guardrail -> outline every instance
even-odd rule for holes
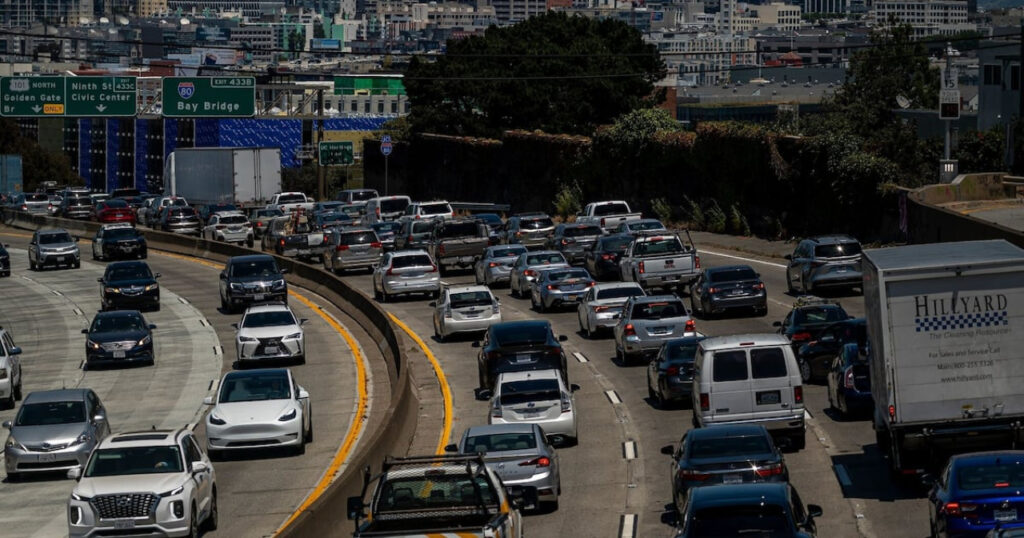
[[[351,535],[351,525],[346,516],[346,498],[361,494],[363,468],[368,465],[372,468],[380,467],[386,455],[406,454],[417,426],[419,401],[409,377],[408,362],[401,334],[391,322],[386,312],[368,297],[332,274],[312,266],[291,259],[270,254],[276,258],[280,267],[290,269],[286,277],[289,283],[305,288],[324,297],[354,320],[373,338],[385,359],[391,385],[391,397],[378,425],[367,429],[356,449],[345,464],[345,469],[326,491],[289,525],[275,535],[286,538],[315,536],[320,537]],[[253,254],[255,250],[224,243],[141,228],[150,248],[190,256],[224,262],[231,256]],[[80,237],[91,238],[100,227],[99,223],[4,211],[2,217],[4,224],[27,230],[61,227]],[[352,420],[365,420],[364,416]]]

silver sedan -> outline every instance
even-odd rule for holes
[[[381,302],[386,302],[393,296],[419,293],[426,294],[434,298],[438,297],[440,290],[440,278],[438,268],[434,261],[427,252],[420,250],[408,250],[383,254],[382,262],[375,267],[373,275],[373,287],[375,298]]]
[[[472,286],[449,287],[444,289],[439,300],[432,304],[435,308],[433,319],[435,337],[440,341],[455,333],[477,332],[486,330],[491,325],[502,321],[500,304],[488,287],[478,285]]]
[[[598,283],[589,289],[578,306],[578,320],[581,333],[588,338],[594,337],[600,331],[613,329],[621,315],[623,305],[630,297],[647,295],[639,284],[632,282]]]
[[[536,251],[523,253],[517,258],[510,271],[510,291],[512,296],[524,298],[529,294],[531,285],[537,278],[541,270],[562,267],[568,268],[569,264],[563,254],[557,251]]]
[[[542,271],[538,277],[531,285],[531,303],[534,309],[540,312],[545,312],[550,309],[578,303],[589,288],[595,285],[595,281],[585,269],[579,268],[556,268]]]
[[[474,267],[474,275],[476,283],[491,286],[496,284],[509,282],[512,267],[518,256],[526,252],[526,247],[522,245],[501,245],[488,247],[481,258],[477,261]]]

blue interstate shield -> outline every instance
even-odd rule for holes
[[[193,95],[195,91],[195,85],[191,82],[180,82],[178,85],[178,92],[179,96],[183,99],[189,99]]]

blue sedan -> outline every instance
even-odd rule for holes
[[[578,304],[589,288],[597,283],[586,270],[581,268],[556,268],[542,271],[532,285],[531,294],[531,303],[534,309],[540,312],[544,312],[555,307]]]
[[[1024,451],[994,451],[953,456],[941,474],[935,481],[929,494],[931,533],[932,538],[981,538],[998,525],[1007,525],[1024,521]]]
[[[828,390],[828,400],[832,408],[837,410],[843,418],[860,411],[870,411],[873,406],[870,384],[869,362],[866,351],[866,345],[862,346],[855,343],[849,343],[844,345],[832,362],[827,378]]]

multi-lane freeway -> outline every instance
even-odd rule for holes
[[[0,280],[0,293],[5,299],[0,324],[11,329],[24,353],[25,392],[63,386],[87,386],[95,389],[108,407],[115,430],[172,426],[201,422],[202,398],[223,372],[232,369],[235,316],[220,312],[216,289],[219,263],[153,252],[148,263],[162,275],[163,309],[148,316],[157,326],[157,366],[121,370],[81,371],[82,343],[80,332],[99,305],[96,281],[103,264],[85,261],[79,270],[28,272],[25,251],[26,233],[3,228],[0,238],[12,246],[14,277]],[[560,449],[564,493],[557,512],[527,515],[526,524],[530,536],[669,536],[673,530],[667,457],[660,453],[661,446],[677,442],[692,420],[688,408],[658,409],[647,398],[644,366],[618,366],[610,338],[586,339],[578,332],[575,309],[538,315],[525,300],[515,299],[499,288],[505,320],[547,317],[557,333],[569,336],[570,378],[583,388],[577,395],[580,437],[578,446]],[[370,377],[369,406],[388,389],[373,372],[384,367],[372,340],[323,299],[294,288],[290,303],[298,316],[306,319],[307,364],[294,367],[298,379],[312,394],[317,439],[303,457],[263,452],[215,463],[221,490],[219,536],[264,536],[272,534],[339,465],[339,447],[351,427],[357,400],[356,373],[360,363]],[[840,421],[830,415],[824,387],[815,384],[805,390],[810,425],[806,450],[785,453],[792,480],[805,501],[826,507],[818,526],[821,537],[926,536],[927,515],[921,489],[892,482],[877,451],[869,421]],[[419,375],[421,392],[442,391],[437,380],[444,379],[452,394],[450,442],[455,440],[467,426],[486,423],[486,405],[472,397],[477,381],[473,336],[441,343],[433,339],[429,299],[415,298],[383,304],[433,351],[443,376]],[[13,536],[59,536],[65,533],[64,503],[71,488],[69,480],[53,476],[0,485],[0,526]],[[760,271],[769,293],[769,315],[697,321],[700,332],[711,335],[774,331],[771,323],[786,315],[794,298],[785,293],[785,274],[777,260],[724,250],[704,251],[701,258],[705,266],[748,262]],[[420,394],[425,403],[420,435],[433,450],[441,425],[442,406],[429,406],[430,394]],[[858,295],[838,298],[851,315],[863,315],[863,301]],[[370,277],[362,274],[343,277],[352,286],[370,293]],[[446,283],[472,283],[471,273],[449,274]],[[338,327],[352,335],[359,351],[358,358]],[[412,365],[429,371],[431,364],[424,361]],[[13,416],[10,410],[0,412],[3,421]]]

